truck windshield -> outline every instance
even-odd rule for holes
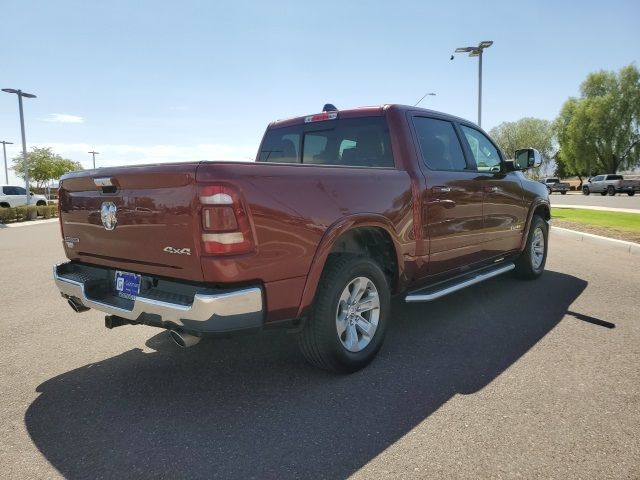
[[[382,167],[393,167],[394,163],[391,148],[388,128],[385,117],[365,117],[361,118],[330,120],[267,130],[258,157],[258,162],[289,163],[296,163],[326,165]]]

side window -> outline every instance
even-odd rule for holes
[[[501,158],[496,148],[486,136],[479,131],[461,124],[461,129],[466,139],[470,149],[476,161],[477,170],[483,172],[499,172],[501,168]]]
[[[294,127],[292,128],[278,128],[267,131],[260,150],[258,162],[284,163],[300,163],[299,159],[301,127]]]
[[[603,176],[597,176],[592,179],[592,182],[596,182],[601,181],[603,180]]]
[[[8,187],[4,187],[4,193],[7,195],[26,195],[26,191],[25,189],[21,187],[10,186]]]
[[[413,121],[424,163],[432,170],[465,170],[467,166],[461,146],[453,126],[450,122],[446,121],[423,117],[414,117]]]

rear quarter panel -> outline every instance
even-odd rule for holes
[[[391,168],[369,168],[259,163],[205,163],[201,164],[197,172],[197,183],[228,183],[239,190],[250,213],[256,244],[256,250],[250,254],[231,257],[202,257],[202,268],[205,281],[227,283],[263,281],[267,290],[268,321],[296,317],[310,270],[320,246],[331,231],[338,231],[346,226],[365,225],[370,224],[384,226],[396,243],[400,255],[412,255],[415,244],[413,237],[413,219],[410,178],[408,172]],[[310,277],[311,282],[318,280]]]

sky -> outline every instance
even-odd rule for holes
[[[617,70],[640,59],[640,0],[623,0],[567,2],[473,1],[440,2],[418,1],[218,1],[19,1],[2,0],[0,88],[15,88],[38,95],[36,99],[24,99],[27,147],[51,147],[54,152],[91,168],[90,150],[98,150],[97,166],[105,166],[174,161],[253,159],[266,125],[273,120],[319,112],[328,101],[341,108],[390,103],[414,104],[427,92],[437,93],[422,100],[421,106],[477,121],[477,59],[461,54],[450,60],[454,48],[476,45],[483,40],[495,41],[483,56],[483,127],[487,130],[501,123],[529,116],[553,120],[568,96],[575,96],[588,73],[602,69]],[[21,152],[17,96],[0,92],[0,139],[15,143],[6,147],[9,160]],[[18,182],[10,170],[9,182]]]

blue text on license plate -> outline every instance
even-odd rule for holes
[[[141,276],[137,274],[126,272],[116,271],[115,278],[115,288],[119,295],[126,298],[134,298],[138,295],[140,290]]]

